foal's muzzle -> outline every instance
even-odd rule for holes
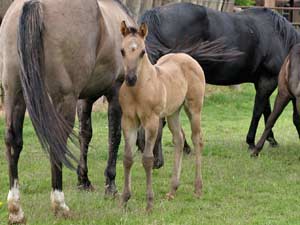
[[[137,78],[136,74],[127,74],[125,77],[125,81],[127,85],[132,87],[133,86],[136,84]]]

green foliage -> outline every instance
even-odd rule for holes
[[[166,200],[165,195],[168,191],[173,161],[173,152],[170,133],[166,127],[164,131],[163,143],[165,158],[165,166],[159,170],[153,171],[153,186],[155,195],[154,210],[150,215],[145,212],[146,200],[145,172],[141,163],[141,153],[135,152],[135,161],[132,171],[132,197],[129,202],[126,210],[120,208],[118,198],[112,199],[104,199],[104,178],[103,174],[107,157],[107,125],[106,112],[93,112],[94,133],[88,158],[90,179],[96,188],[96,192],[82,192],[77,190],[76,186],[77,180],[75,172],[64,169],[64,191],[67,203],[73,212],[71,218],[66,220],[53,217],[50,205],[50,194],[51,188],[50,166],[46,157],[39,144],[29,119],[26,116],[24,130],[24,149],[20,157],[19,168],[21,203],[27,219],[27,224],[38,225],[102,225],[126,224],[133,225],[138,224],[207,225],[219,224],[226,225],[264,225],[299,224],[300,218],[300,201],[299,194],[300,186],[299,139],[292,122],[292,105],[287,106],[273,130],[280,145],[277,149],[270,148],[267,142],[260,157],[256,159],[250,158],[245,139],[252,114],[254,95],[254,89],[251,84],[242,85],[241,91],[232,91],[227,88],[219,88],[205,100],[202,116],[202,127],[205,144],[203,154],[203,197],[197,200],[193,195],[194,161],[194,154],[183,157],[182,168],[181,184],[173,201]],[[8,191],[8,176],[4,148],[4,118],[0,117],[0,183],[0,200],[3,204],[0,208],[0,225],[7,224],[7,208],[6,199]],[[122,164],[123,142],[118,157],[116,183],[121,193],[123,185],[123,168]],[[187,138],[191,135],[188,121],[184,113],[181,113],[182,122]],[[264,123],[262,118],[258,131],[257,141],[263,130]]]
[[[255,0],[235,0],[235,5],[244,6],[248,6],[255,5]]]

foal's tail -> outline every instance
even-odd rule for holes
[[[74,168],[72,161],[77,161],[75,157],[68,148],[66,142],[72,130],[72,128],[56,110],[48,93],[44,77],[45,71],[44,58],[43,33],[44,29],[42,5],[38,0],[31,0],[24,4],[19,22],[18,35],[18,51],[21,71],[20,74],[21,85],[27,108],[27,109],[40,142],[44,150],[49,153],[52,159],[58,166],[60,162],[70,168]]]

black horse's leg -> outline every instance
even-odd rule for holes
[[[92,121],[91,116],[92,108],[94,101],[95,100],[86,99],[82,99],[84,100],[78,100],[77,105],[77,111],[79,122],[79,131],[80,149],[81,151],[79,164],[77,169],[78,181],[78,187],[79,189],[88,190],[93,190],[93,187],[88,177],[88,172],[87,157],[89,145],[90,142],[92,137]]]
[[[166,124],[165,119],[160,119],[159,121],[159,125],[158,132],[156,140],[153,151],[154,159],[153,165],[153,169],[157,169],[161,168],[164,164],[164,158],[162,150],[162,142],[163,128],[165,125]]]
[[[277,85],[277,78],[272,79],[264,77],[261,77],[259,81],[255,84],[256,92],[255,100],[252,118],[251,122],[247,136],[246,141],[249,146],[249,149],[253,149],[255,146],[255,136],[259,121],[268,103],[269,99],[270,96],[275,89]]]
[[[122,113],[118,98],[119,94],[119,90],[123,82],[122,80],[117,80],[111,89],[106,95],[109,104],[108,109],[109,134],[109,157],[107,162],[107,166],[105,170],[106,183],[105,192],[108,195],[114,195],[118,192],[115,184],[116,168],[116,164],[118,152],[119,145],[121,140],[121,117]]]
[[[266,139],[270,144],[271,147],[277,147],[278,145],[277,141],[275,139],[273,131],[271,130],[268,135],[267,139]],[[264,116],[265,125],[266,125],[268,118],[269,117],[271,113],[271,108],[270,101],[269,98],[263,114]]]
[[[50,148],[50,156],[51,170],[52,182],[51,203],[53,211],[56,216],[69,217],[69,207],[66,205],[63,191],[62,176],[62,163],[57,161],[52,153],[53,152]],[[59,99],[59,102],[53,102],[56,108],[60,114],[65,120],[68,125],[68,129],[66,133],[61,137],[67,146],[67,141],[73,129],[74,124],[75,120],[76,108],[76,104],[77,100],[73,94],[69,94]]]
[[[161,168],[164,164],[164,159],[162,149],[162,138],[163,128],[165,125],[166,124],[165,119],[160,119],[159,122],[160,123],[159,126],[157,138],[155,144],[153,151],[154,158],[153,169],[157,169]],[[139,150],[142,152],[144,152],[145,144],[145,132],[143,128],[140,128],[138,131],[137,145]]]
[[[263,132],[262,136],[257,144],[253,150],[252,155],[253,156],[257,156],[263,147],[264,143],[267,138],[269,133],[274,125],[276,121],[290,100],[290,96],[284,93],[279,93],[276,98],[273,111],[270,115],[267,121],[264,132]]]
[[[182,136],[183,134],[184,143],[183,152],[187,154],[190,154],[191,153],[191,149],[188,143],[187,142],[185,134],[183,128],[181,128]]]
[[[297,101],[295,97],[292,101],[293,103],[293,122],[295,126],[298,133],[299,139],[300,137],[300,118],[299,113],[297,107]],[[299,101],[298,104],[300,103]]]
[[[6,132],[5,136],[6,152],[9,168],[9,178],[10,190],[7,197],[9,214],[9,224],[21,224],[26,222],[23,211],[20,204],[19,182],[18,173],[18,163],[20,154],[22,150],[23,144],[23,139],[22,132],[25,112],[26,106],[23,97],[21,93],[17,94],[12,93],[8,90],[6,90],[5,97],[5,104],[6,126]]]

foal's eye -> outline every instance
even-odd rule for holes
[[[124,58],[125,55],[125,53],[124,49],[121,49],[121,54]]]
[[[143,51],[140,53],[140,57],[141,59],[144,55],[145,54],[145,50],[141,50]]]

